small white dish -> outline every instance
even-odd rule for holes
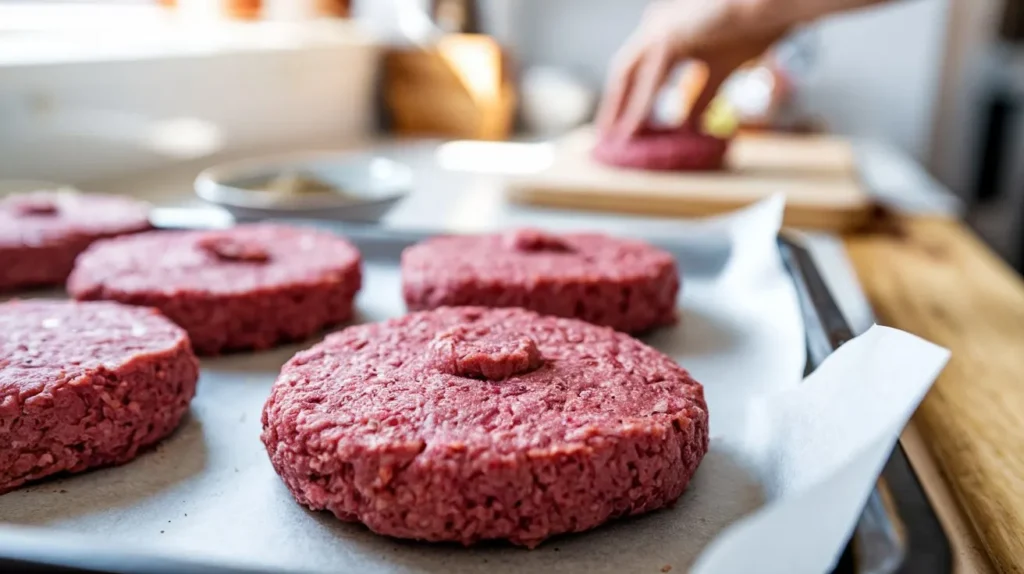
[[[215,166],[200,173],[194,184],[197,195],[204,200],[228,210],[236,219],[299,218],[376,222],[395,204],[411,191],[413,183],[412,170],[405,165],[383,157],[361,153],[319,153],[259,158]],[[317,191],[304,191],[280,189],[289,180],[313,183],[327,188]]]

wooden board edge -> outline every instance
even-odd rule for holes
[[[517,182],[509,182],[505,189],[506,197],[518,203],[565,209],[581,209],[592,211],[638,215],[651,215],[661,217],[704,217],[724,214],[750,206],[764,198],[724,198],[714,203],[688,203],[647,195],[643,195],[643,201],[630,202],[614,196],[588,195],[586,202],[573,197],[572,192],[565,193],[567,189],[560,189],[558,193],[548,193],[543,188],[531,184],[525,186]],[[809,207],[787,204],[783,222],[785,226],[845,233],[863,229],[871,220],[877,206],[870,197],[865,195],[864,199],[839,207],[825,205]]]

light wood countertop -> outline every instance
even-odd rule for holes
[[[880,323],[905,330],[951,349],[952,359],[918,410],[903,442],[953,539],[954,557],[961,571],[1024,572],[1024,281],[960,222],[943,218],[896,218],[881,231],[846,237],[845,243],[864,290]],[[928,467],[935,467],[945,481],[935,481]]]

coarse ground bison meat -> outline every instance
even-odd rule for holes
[[[0,494],[26,483],[61,472],[74,473],[96,467],[129,462],[143,449],[172,434],[187,411],[196,388],[200,368],[184,331],[152,308],[128,306],[110,302],[86,302],[31,300],[0,303]]]
[[[68,292],[79,300],[113,300],[129,304],[155,307],[187,331],[197,354],[210,355],[236,350],[267,349],[282,343],[308,338],[328,326],[344,322],[352,316],[354,299],[361,285],[361,256],[355,247],[339,236],[315,229],[271,224],[250,224],[219,231],[157,231],[98,242],[80,256],[68,281]]]
[[[531,548],[550,536],[590,529],[615,518],[645,513],[673,503],[683,492],[708,449],[708,414],[702,386],[671,358],[625,334],[573,319],[542,316],[526,310],[461,307],[420,312],[379,323],[351,326],[292,358],[283,368],[264,407],[262,438],[274,467],[299,503],[315,510],[327,509],[343,521],[359,521],[377,533],[402,538],[471,544],[481,540],[502,539]]]
[[[401,267],[404,298],[410,311],[448,306],[522,307],[542,314],[575,318],[629,333],[640,333],[676,322],[676,304],[680,285],[679,272],[671,254],[641,241],[616,238],[596,233],[555,234],[535,229],[517,229],[500,234],[445,236],[433,238],[406,249],[402,255]]]

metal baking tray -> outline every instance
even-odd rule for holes
[[[866,505],[852,538],[835,569],[836,574],[938,573],[951,571],[952,560],[948,540],[901,447],[897,445]],[[98,548],[79,537],[63,535],[57,530],[0,525],[0,572],[113,573],[161,574],[166,573],[255,574],[261,570],[234,568],[148,555],[127,549]],[[788,272],[794,281],[806,327],[807,361],[805,372],[810,373],[831,352],[854,336],[808,252],[795,241],[780,236],[779,248]],[[428,232],[393,230],[377,226],[318,222],[318,226],[327,226],[344,234],[358,246],[367,260],[395,260],[403,248],[433,234]],[[684,250],[690,271],[713,272],[727,257],[728,245],[685,246],[655,241],[662,247],[677,254]]]
[[[835,569],[834,574],[952,573],[952,556],[949,541],[928,498],[901,445],[897,443],[865,507],[852,538]],[[779,238],[779,248],[786,268],[794,282],[804,320],[807,344],[807,362],[804,375],[811,373],[830,353],[855,336],[818,270],[811,255],[799,242],[783,236]]]

